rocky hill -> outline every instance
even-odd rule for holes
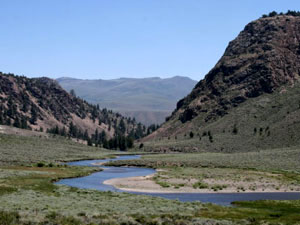
[[[299,138],[300,126],[300,100],[299,96],[300,58],[300,17],[297,13],[279,14],[273,13],[248,24],[235,40],[231,41],[226,49],[224,54],[211,71],[195,87],[189,95],[178,102],[176,109],[161,128],[143,140],[147,141],[160,140],[161,146],[176,146],[177,150],[184,151],[199,151],[203,150],[230,151],[249,150],[267,148],[281,147],[300,144]]]
[[[101,138],[109,139],[116,136],[129,136],[138,138],[143,136],[146,131],[144,126],[137,124],[134,120],[125,118],[119,114],[106,109],[100,109],[99,106],[92,105],[81,99],[68,93],[54,80],[47,78],[38,78],[30,79],[23,76],[16,76],[12,74],[6,74],[0,73],[0,124],[13,126],[25,129],[37,130],[43,132],[49,132],[77,138],[87,139],[91,138],[98,139],[98,135],[102,134]],[[97,133],[97,138],[95,136]]]
[[[171,78],[163,79],[155,77],[139,79],[133,78],[124,78],[109,80],[86,80],[70,78],[61,78],[57,79],[60,85],[68,91],[72,89],[75,90],[76,94],[80,97],[91,103],[100,105],[100,107],[107,107],[128,117],[134,117],[137,121],[146,125],[163,123],[168,115],[169,116],[176,106],[176,102],[180,99],[186,96],[190,92],[197,82],[187,77],[176,76]]]

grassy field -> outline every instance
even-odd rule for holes
[[[67,139],[60,137],[50,138],[52,137],[31,137],[12,135],[0,134],[0,165],[27,165],[40,162],[51,163],[59,162],[64,161],[71,161],[83,159],[101,159],[113,154],[116,154],[117,152],[91,147],[71,141]],[[121,151],[117,153],[122,154]]]
[[[214,191],[242,192],[247,191],[300,191],[300,161],[299,157],[300,151],[297,147],[292,148],[280,149],[275,149],[259,152],[237,153],[232,154],[224,153],[202,153],[151,155],[146,155],[138,160],[122,161],[109,163],[109,165],[122,166],[132,166],[149,167],[159,169],[157,174],[151,179],[161,186],[169,189],[167,190],[178,189],[187,190],[188,186],[190,188]]]
[[[202,204],[198,202],[186,203],[159,198],[122,193],[104,192],[89,190],[84,190],[63,186],[52,185],[51,181],[58,178],[82,175],[92,172],[96,168],[60,167],[19,167],[2,168],[1,174],[5,174],[1,180],[1,186],[5,184],[6,189],[2,190],[0,196],[1,201],[0,208],[0,218],[1,224],[95,224],[216,224],[258,224],[262,223],[267,224],[281,224],[279,223],[296,224],[300,218],[299,212],[300,206],[300,201],[263,201],[248,203],[236,203],[236,207],[223,207],[210,204]]]
[[[294,146],[296,147],[272,149],[261,151],[252,152],[224,153],[205,152],[201,153],[193,153],[159,154],[153,154],[144,156],[139,160],[131,160],[130,165],[152,167],[157,168],[162,166],[201,167],[212,167],[229,168],[252,169],[271,171],[289,171],[300,172],[300,146]],[[127,161],[112,162],[117,165],[127,164]]]
[[[0,147],[1,156],[0,173],[0,224],[11,225],[24,224],[61,224],[65,225],[72,224],[170,224],[287,224],[297,224],[300,219],[299,211],[300,207],[300,201],[263,201],[247,203],[236,203],[236,207],[225,207],[197,202],[184,203],[179,201],[124,193],[102,192],[94,190],[85,190],[58,185],[54,185],[53,181],[68,177],[76,177],[85,175],[100,169],[91,167],[72,167],[60,164],[61,161],[109,157],[121,153],[87,146],[75,143],[69,140],[57,138],[22,137],[0,134]],[[159,174],[158,182],[170,182],[163,179],[165,175],[175,178],[185,177],[196,178],[200,181],[209,176],[219,177],[224,175],[221,169],[231,170],[228,176],[241,173],[246,169],[252,172],[255,180],[260,170],[266,169],[271,176],[271,171],[283,172],[279,160],[270,160],[264,167],[253,170],[258,156],[253,155],[251,160],[243,166],[238,167],[238,162],[234,163],[234,155],[204,153],[206,154],[185,154],[148,155],[139,160],[135,160],[124,164],[163,168],[163,174]],[[275,179],[287,183],[289,179],[298,181],[296,165],[294,169],[290,166],[285,166],[287,177],[283,176]],[[286,154],[291,163],[297,164],[289,156],[293,151],[296,155],[297,149],[284,149],[280,155],[281,158]],[[247,162],[246,157],[235,156]],[[288,178],[294,170],[294,176]],[[281,150],[277,150],[278,155]]]

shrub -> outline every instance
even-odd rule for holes
[[[191,131],[189,134],[190,138],[193,138],[194,137],[194,133]]]
[[[42,162],[38,162],[40,163],[37,163],[37,167],[44,167],[46,165]]]
[[[200,182],[197,182],[193,184],[193,188],[197,189],[197,188],[201,189],[205,189],[209,188],[208,184],[204,183],[203,183],[199,181]]]
[[[238,133],[238,130],[235,123],[233,129],[232,133],[235,135]]]

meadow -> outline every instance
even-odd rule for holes
[[[102,192],[94,190],[86,190],[53,184],[53,182],[63,178],[83,176],[99,170],[99,168],[91,167],[73,167],[62,164],[63,161],[97,158],[113,157],[117,154],[123,154],[125,152],[109,151],[76,143],[70,140],[54,137],[45,138],[35,137],[24,137],[1,134],[0,198],[0,224],[11,225],[21,224],[25,225],[34,224],[115,224],[223,224],[296,224],[300,219],[299,211],[300,207],[300,201],[264,201],[235,203],[236,207],[225,207],[197,202],[183,202],[148,196],[137,195],[126,193]],[[189,176],[201,179],[204,173],[198,174],[198,168],[202,168],[206,175],[222,176],[222,168],[230,169],[234,172],[246,169],[241,167],[233,168],[239,163],[235,163],[231,155],[204,154],[188,154],[144,155],[141,160],[122,162],[122,164],[154,167],[155,168],[164,168],[163,175],[174,176]],[[274,169],[278,172],[281,167],[280,161],[272,163],[271,159],[266,165],[269,172]],[[215,164],[215,170],[209,171],[210,164]],[[282,152],[291,151],[296,153],[296,149],[286,149]],[[248,166],[252,168],[254,167],[250,159]],[[253,164],[255,161],[257,156],[253,156]],[[252,169],[254,174],[263,168],[256,171]],[[287,180],[283,176],[279,179]],[[293,168],[283,167],[287,170]],[[297,166],[293,171],[297,172]]]
[[[260,192],[293,191],[300,191],[300,183],[299,150],[296,146],[292,148],[265,150],[260,152],[234,153],[230,154],[226,153],[188,153],[144,155],[141,159],[137,160],[111,162],[106,165],[149,167],[159,170],[151,179],[162,187],[169,191],[175,190],[176,191],[181,189],[186,191],[201,190],[217,192],[219,191],[228,192],[252,192],[256,191]]]
[[[12,135],[0,134],[0,165],[29,165],[35,163],[41,162],[48,163],[53,163],[65,161],[72,161],[86,159],[100,159],[108,157],[108,155],[112,155],[114,152],[103,149],[91,147],[81,144],[75,142],[65,138],[61,137],[28,136]],[[121,152],[118,153],[122,154]]]

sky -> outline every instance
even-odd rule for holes
[[[300,11],[300,4],[299,0],[168,0],[0,0],[0,71],[33,77],[47,76],[52,78],[65,77],[71,77],[85,79],[113,79],[121,77],[132,77],[139,78],[156,76],[164,78],[178,75],[187,76],[195,80],[201,80],[206,74],[217,62],[224,52],[228,42],[234,39],[244,27],[248,23],[272,11],[285,12],[289,9]]]

